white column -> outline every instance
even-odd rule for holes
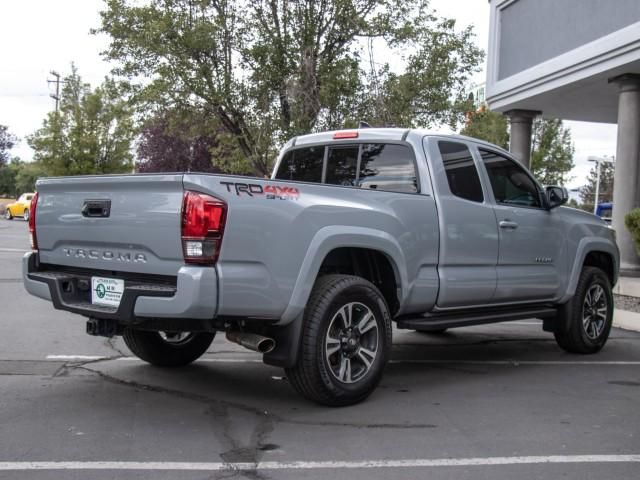
[[[532,127],[533,119],[542,112],[529,110],[512,110],[505,112],[510,120],[510,151],[528,170],[530,166],[532,135]]]
[[[624,223],[624,216],[633,209],[640,207],[640,74],[626,74],[609,80],[619,86],[618,120],[617,146],[614,182],[612,223],[615,230],[621,258],[621,270],[640,272],[640,259],[637,254],[633,240]]]

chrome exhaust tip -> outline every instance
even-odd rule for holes
[[[276,344],[274,339],[257,334],[232,330],[228,330],[226,333],[226,339],[253,351],[264,354],[269,353],[275,348]]]

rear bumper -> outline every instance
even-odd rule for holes
[[[184,266],[178,270],[176,285],[171,285],[146,281],[125,280],[125,290],[119,307],[108,307],[92,305],[90,287],[91,274],[87,273],[42,270],[37,267],[37,254],[30,252],[23,257],[23,280],[26,290],[34,296],[51,301],[56,309],[64,310],[94,318],[114,320],[124,324],[129,324],[151,318],[156,319],[192,319],[209,320],[215,318],[218,304],[218,280],[216,270],[210,267]]]

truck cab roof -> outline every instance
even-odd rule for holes
[[[409,137],[420,138],[427,136],[435,136],[473,142],[484,145],[493,149],[497,149],[506,154],[510,155],[510,153],[502,148],[488,142],[478,139],[458,134],[454,134],[434,129],[401,128],[393,127],[379,128],[371,127],[361,128],[334,130],[308,134],[295,137],[291,139],[284,145],[283,150],[293,147],[316,144],[329,143],[336,141],[401,141],[405,140]]]

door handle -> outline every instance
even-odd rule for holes
[[[499,224],[500,228],[507,229],[516,229],[518,228],[518,224],[515,222],[514,222],[507,220],[502,220],[504,221],[500,221]]]
[[[85,200],[83,207],[81,212],[84,217],[90,217],[105,218],[110,216],[111,200],[107,199],[108,200]]]

